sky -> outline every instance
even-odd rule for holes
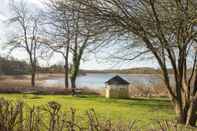
[[[110,48],[95,54],[86,54],[85,56],[85,60],[83,60],[81,65],[80,68],[83,69],[95,70],[112,69],[123,69],[141,67],[150,67],[157,68],[158,66],[156,61],[154,60],[150,60],[140,59],[134,60],[130,62],[116,61],[110,59],[101,59],[108,55],[107,52],[109,52],[114,48]],[[1,40],[0,47],[0,55],[3,56],[7,56],[8,54],[8,52],[5,48],[1,48],[4,46],[3,44],[7,35],[6,29],[7,31],[7,26],[5,23],[6,19],[8,19],[10,14],[9,15],[8,1],[10,0],[1,0],[0,13],[0,42]],[[51,59],[45,60],[41,59],[39,60],[39,64],[43,66],[47,66],[49,65],[63,63],[63,61],[61,55],[57,54],[55,54]],[[12,52],[12,54],[9,54],[11,56],[16,58],[20,60],[24,60],[28,61],[28,57],[24,50],[19,49],[17,50]],[[46,0],[24,0],[31,3],[32,3],[32,5],[42,8],[44,8],[45,7],[41,4]]]

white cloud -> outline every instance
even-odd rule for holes
[[[39,7],[43,7],[43,3],[47,0],[29,0],[30,2],[38,6]]]

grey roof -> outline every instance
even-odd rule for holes
[[[129,85],[130,83],[121,77],[117,75],[115,76],[109,80],[105,82],[106,84],[111,85]]]

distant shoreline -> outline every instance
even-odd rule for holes
[[[160,74],[162,73],[160,69],[148,68],[132,68],[128,69],[120,69],[104,70],[82,70],[84,69],[80,70],[80,74],[83,74],[81,75],[88,73],[111,73],[126,74]],[[172,69],[168,69],[169,73],[171,74],[173,73]]]

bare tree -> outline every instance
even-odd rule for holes
[[[84,7],[79,3],[75,3],[73,2],[66,5],[65,4],[65,8],[69,8],[71,12],[75,13],[74,14],[73,21],[73,27],[74,35],[72,40],[71,49],[72,59],[71,64],[71,72],[70,76],[71,82],[72,91],[73,95],[75,94],[76,82],[77,75],[79,74],[80,65],[83,59],[85,54],[89,54],[89,53],[97,51],[98,48],[102,46],[104,42],[103,43],[102,37],[102,33],[105,29],[105,28],[101,30],[96,30],[96,29],[93,25],[94,22],[90,19],[85,19],[81,13],[82,12],[78,11]],[[79,9],[79,10],[75,10],[75,8]]]
[[[196,27],[197,25],[197,4],[196,0],[124,0],[82,0],[73,0],[83,5],[83,9],[80,9],[80,12],[84,14],[84,18],[93,20],[97,22],[97,26],[96,24],[95,27],[100,27],[101,30],[103,27],[108,28],[107,33],[118,34],[122,37],[127,36],[128,40],[138,40],[138,45],[147,48],[153,54],[159,65],[162,71],[163,76],[166,87],[168,91],[178,117],[178,121],[181,123],[194,126],[197,120],[197,64],[196,60],[197,54],[195,49],[196,45],[197,33]],[[170,79],[168,69],[169,66],[173,68],[174,73],[175,87],[170,83]],[[191,56],[195,56],[193,60]]]
[[[12,47],[11,48],[11,51],[16,49],[19,48],[23,48],[26,52],[28,55],[30,61],[31,67],[31,83],[32,87],[35,87],[35,82],[36,70],[38,59],[37,60],[38,54],[38,50],[40,49],[39,38],[39,31],[40,19],[40,15],[35,12],[32,10],[30,8],[24,1],[17,2],[13,0],[11,1],[10,2],[10,10],[12,13],[11,19],[9,19],[9,23],[13,25],[12,28],[16,30],[12,31],[15,33],[13,35],[11,31],[12,36],[13,37],[9,38],[8,46]]]
[[[52,49],[52,51],[56,53],[61,54],[64,59],[65,81],[65,88],[68,88],[69,86],[69,60],[68,62],[69,57],[69,53],[70,49],[71,41],[72,40],[74,35],[72,22],[74,15],[75,14],[66,8],[64,8],[64,5],[67,3],[64,1],[54,0],[50,0],[46,3],[48,10],[48,11],[45,16],[47,17],[47,21],[46,23],[47,27],[45,28],[48,28],[46,32],[47,32],[48,36],[48,42],[44,43],[47,44],[50,49]]]

